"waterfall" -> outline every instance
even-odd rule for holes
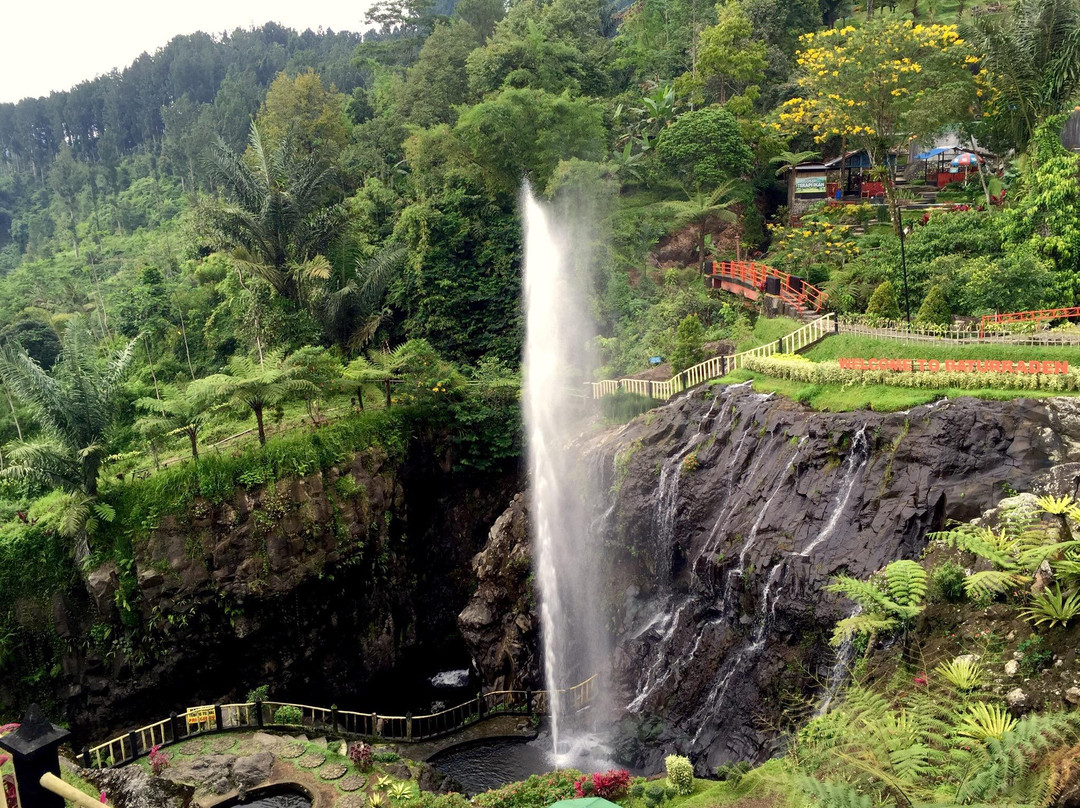
[[[526,338],[524,356],[524,410],[530,480],[529,519],[539,593],[544,676],[549,693],[550,724],[554,753],[558,755],[575,729],[558,693],[597,673],[601,677],[597,691],[603,694],[610,642],[601,613],[599,572],[601,548],[589,526],[599,520],[592,511],[602,499],[589,489],[595,484],[591,471],[572,458],[567,447],[574,436],[575,413],[585,377],[586,345],[592,333],[583,303],[586,298],[580,267],[575,266],[568,235],[557,226],[551,211],[536,201],[527,185],[522,194],[525,224],[524,284],[526,317]]]
[[[866,435],[866,425],[864,424],[855,435],[845,464],[844,479],[840,492],[837,497],[837,503],[826,525],[818,535],[799,555],[808,558],[816,548],[829,540],[834,532],[853,492],[859,474],[869,459],[870,453],[869,441]]]

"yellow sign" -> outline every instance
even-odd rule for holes
[[[215,711],[213,707],[205,707],[201,708],[192,708],[187,711],[187,721],[188,725],[196,725],[211,722],[215,720]]]

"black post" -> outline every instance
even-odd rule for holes
[[[406,740],[411,741],[413,737],[413,717],[411,712],[407,712],[405,717],[406,719]]]
[[[82,764],[84,768],[91,768],[91,759],[89,747],[84,745],[81,751],[80,759]]]
[[[728,371],[727,370],[727,363],[728,357],[725,355],[721,357],[721,376],[726,376]]]
[[[222,711],[221,706],[214,704],[215,727],[215,731],[221,731],[223,728]]]
[[[178,714],[174,712],[170,714],[170,723],[173,739],[172,743],[179,743],[183,736],[181,730],[181,720]]]
[[[24,717],[18,730],[0,738],[0,748],[11,753],[14,767],[20,805],[24,808],[65,808],[65,799],[41,786],[40,781],[43,775],[50,773],[57,777],[61,776],[58,751],[59,744],[69,737],[70,733],[48,721],[36,705],[31,705]]]
[[[484,706],[484,698],[482,690],[478,695],[477,699],[478,709],[478,714],[479,718],[483,718],[485,713]]]
[[[531,716],[534,712],[532,694],[532,690],[526,690],[526,700],[527,714]]]
[[[901,253],[902,273],[904,289],[906,316],[906,320],[909,328],[911,324],[910,302],[908,288],[908,282],[906,266],[905,237],[905,230],[901,216],[899,229]]]
[[[260,728],[264,726],[263,709],[263,705],[262,700],[258,699],[255,702],[256,720],[257,724]]]
[[[333,730],[336,734],[338,732],[339,724],[339,717],[338,708],[336,704],[331,705],[331,717]]]
[[[140,753],[139,744],[139,737],[136,731],[131,731],[128,735],[129,744],[131,748],[131,756],[130,760],[134,760],[138,758]]]

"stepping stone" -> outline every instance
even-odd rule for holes
[[[301,768],[310,769],[315,769],[322,765],[325,761],[325,756],[317,753],[309,753],[300,758],[297,763]]]
[[[176,748],[180,754],[188,756],[196,756],[202,754],[203,748],[203,740],[191,740],[179,744]]]
[[[292,759],[299,758],[306,750],[305,745],[297,742],[290,742],[277,752],[278,756],[285,759]]]
[[[364,787],[366,783],[366,778],[362,775],[352,774],[342,778],[337,785],[343,792],[353,792],[358,791]]]
[[[211,748],[214,753],[223,753],[233,748],[236,744],[236,738],[231,736],[221,736],[214,738],[211,742]]]
[[[336,780],[343,777],[347,771],[347,767],[343,764],[335,763],[327,763],[317,772],[322,780]]]
[[[368,808],[368,802],[366,794],[349,794],[337,800],[335,804],[335,808]]]

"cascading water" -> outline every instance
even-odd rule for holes
[[[600,679],[595,691],[602,696],[610,658],[610,642],[600,610],[599,549],[589,526],[597,521],[592,511],[601,500],[590,489],[593,475],[572,459],[568,447],[574,435],[575,398],[580,400],[587,343],[592,334],[582,302],[586,297],[580,285],[583,273],[573,264],[569,237],[557,228],[551,211],[536,201],[527,186],[522,195],[525,223],[525,263],[526,339],[524,359],[525,414],[530,475],[530,518],[536,573],[541,596],[540,609],[546,687],[553,695],[549,703],[552,740],[557,763],[569,762],[559,755],[569,746],[568,735],[585,728],[573,724],[557,691],[565,690],[596,674]]]

